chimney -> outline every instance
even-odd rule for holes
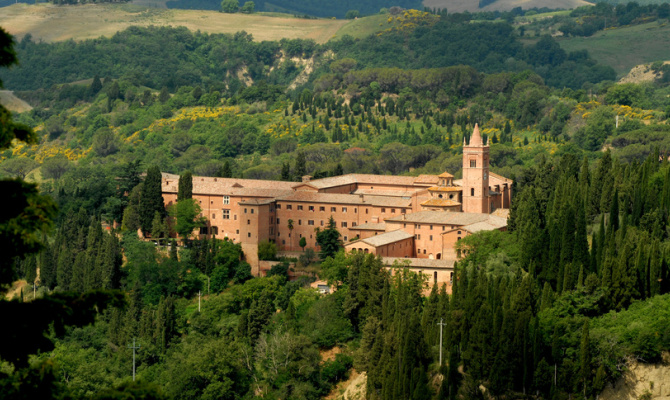
[[[313,177],[309,175],[306,175],[302,176],[302,182],[310,182],[310,181],[312,178]]]
[[[360,201],[363,203],[365,202],[364,196],[363,194],[359,194]]]

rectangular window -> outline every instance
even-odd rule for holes
[[[324,226],[324,222],[322,219],[320,222],[320,226]]]
[[[248,238],[252,237],[251,236],[251,234],[249,231],[247,235],[248,235]]]
[[[421,236],[422,235],[418,234],[418,240],[421,240]]]
[[[280,220],[278,217],[276,220],[276,224],[279,225],[280,224]]]
[[[421,250],[419,249],[417,249],[417,254],[420,254],[421,252]]]
[[[395,213],[396,210],[395,209],[391,209],[391,213]]]
[[[470,160],[470,167],[472,168],[476,168],[476,160]]]
[[[247,208],[244,208],[244,213],[247,213]]]
[[[471,188],[471,196],[474,196],[475,194],[475,189],[473,188]]]
[[[356,222],[352,222],[352,227],[356,227],[357,225],[357,223]]]
[[[250,220],[247,220],[247,224],[250,225]]]
[[[223,214],[223,219],[225,220],[229,220],[230,218],[230,210],[228,209],[224,209],[222,210]]]
[[[347,207],[342,207],[342,212],[345,213],[347,212]]]
[[[287,210],[292,210],[292,205],[290,204],[289,203],[286,207]]]
[[[281,204],[277,204],[276,207],[277,210],[281,209]]]
[[[314,224],[314,220],[308,220],[308,225],[313,226]]]
[[[215,226],[211,228],[213,236],[214,235],[218,235],[218,227]]]
[[[249,210],[251,211],[251,214],[254,214],[254,209]]]
[[[433,239],[433,235],[430,235],[429,238],[430,241],[434,240]]]
[[[343,239],[345,243],[346,242],[348,241],[348,237],[346,236],[345,235]]]
[[[297,208],[297,210],[303,210],[303,206],[302,205],[298,205]]]
[[[314,212],[312,211],[316,211],[315,210],[314,206],[310,206],[309,205],[308,210]]]
[[[215,214],[213,212],[212,216],[212,219],[215,219]]]
[[[336,207],[331,207],[331,212],[336,212]]]
[[[341,227],[347,227],[347,222],[341,222]]]
[[[381,211],[383,213],[385,213],[385,208],[382,208]]]
[[[302,225],[302,221],[299,219],[298,221],[298,225]]]
[[[229,205],[230,203],[230,196],[223,196],[223,204],[225,205]]]
[[[320,208],[319,206],[319,211],[324,212],[325,212],[325,207],[321,206]]]

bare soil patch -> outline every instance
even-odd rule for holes
[[[20,113],[32,110],[32,107],[28,103],[14,95],[13,91],[4,90],[0,90],[0,103],[6,108],[11,111]]]
[[[579,7],[585,5],[590,5],[592,4],[582,0],[499,0],[480,9],[478,5],[479,0],[423,0],[423,6],[433,8],[446,8],[449,12],[478,11],[507,11],[517,7],[521,7],[527,9],[535,7],[540,8],[545,7],[570,9]]]

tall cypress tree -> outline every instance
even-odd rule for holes
[[[178,195],[177,200],[191,199],[193,191],[193,183],[192,174],[190,171],[186,171],[184,174],[180,175],[178,183]]]
[[[619,228],[619,206],[618,191],[618,187],[614,192],[610,208],[610,217],[607,234],[609,240],[614,240],[614,234]]]
[[[162,176],[159,167],[153,166],[147,170],[147,174],[143,184],[139,207],[140,221],[142,231],[146,234],[150,233],[154,216],[157,211],[164,219],[166,212],[163,201],[161,184]]]

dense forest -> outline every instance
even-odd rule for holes
[[[321,45],[305,39],[255,43],[248,34],[210,35],[179,28],[130,28],[109,38],[63,43],[38,43],[27,37],[14,44],[7,38],[0,64],[11,67],[17,55],[20,65],[0,72],[6,86],[35,108],[17,115],[1,108],[0,181],[12,200],[0,216],[3,257],[0,282],[7,289],[21,279],[27,282],[12,301],[0,301],[0,312],[12,328],[0,333],[0,391],[10,398],[311,399],[342,395],[340,383],[365,371],[367,383],[362,392],[370,399],[595,398],[636,363],[657,363],[670,348],[670,266],[669,243],[670,191],[668,73],[649,83],[616,84],[614,71],[583,54],[565,53],[549,35],[529,42],[503,18],[490,23],[488,15],[403,11],[387,31],[361,39],[346,37]],[[295,258],[282,258],[266,277],[252,277],[239,243],[187,236],[197,226],[199,210],[191,199],[192,175],[291,180],[348,173],[461,175],[462,145],[477,122],[490,146],[491,170],[515,179],[508,231],[481,232],[461,240],[451,294],[398,264],[389,270],[374,256],[344,253],[337,229],[329,228],[320,249],[307,249]],[[181,174],[178,205],[165,210],[160,194],[160,171]],[[338,290],[325,296],[308,285],[319,276]],[[264,242],[258,252],[261,259],[278,259],[276,247]],[[169,239],[176,233],[186,238],[184,247]],[[313,72],[304,75],[306,62],[314,61]],[[138,228],[156,241],[139,239]],[[136,346],[136,381],[131,380]]]

